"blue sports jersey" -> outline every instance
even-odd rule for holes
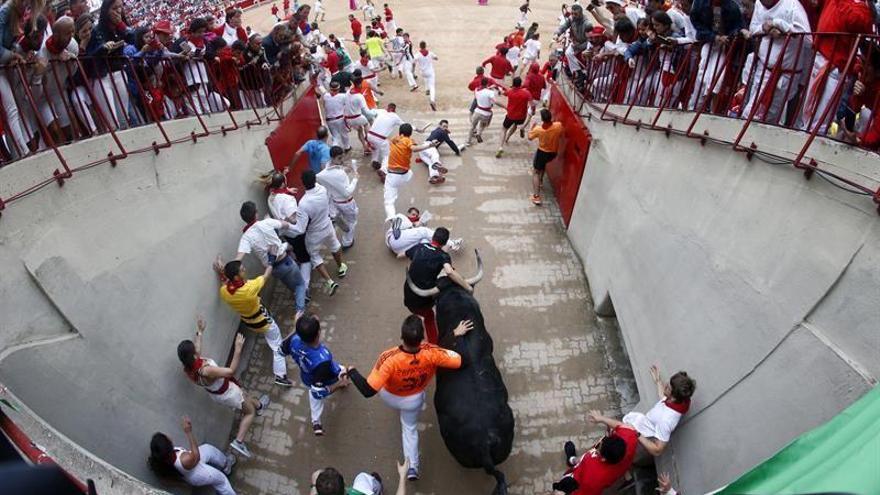
[[[295,335],[290,339],[289,353],[299,367],[301,372],[300,376],[303,383],[308,386],[325,387],[337,383],[341,368],[333,359],[332,353],[325,347],[323,343],[317,347],[313,347],[303,342],[299,335]],[[328,362],[332,378],[328,377],[323,381],[314,375],[316,370],[324,364]]]

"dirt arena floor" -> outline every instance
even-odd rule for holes
[[[497,115],[482,144],[469,148],[458,158],[444,146],[440,153],[449,172],[447,183],[430,187],[424,165],[414,164],[415,177],[402,191],[396,206],[400,212],[412,204],[431,211],[435,217],[428,226],[448,226],[455,237],[463,237],[467,248],[453,259],[458,268],[469,275],[474,269],[473,248],[479,248],[486,263],[486,275],[475,291],[495,345],[495,359],[505,379],[517,423],[512,455],[500,468],[508,475],[511,495],[551,494],[550,484],[564,471],[562,443],[570,438],[582,447],[599,437],[599,429],[585,422],[590,408],[614,414],[634,388],[618,367],[624,361],[613,322],[596,319],[581,265],[569,243],[552,193],[539,208],[528,202],[533,145],[516,136],[503,159],[495,158],[502,115]],[[376,397],[366,400],[351,387],[327,400],[323,420],[326,436],[318,438],[311,433],[308,402],[293,362],[288,364],[296,386],[285,391],[271,384],[269,350],[259,342],[243,379],[247,389],[271,395],[274,401],[267,414],[257,420],[249,444],[256,457],[240,463],[231,481],[242,494],[308,494],[310,472],[333,465],[351,482],[358,471],[378,471],[386,481],[386,493],[394,493],[397,484],[395,462],[402,457],[399,418]],[[360,180],[356,197],[361,212],[355,246],[344,254],[351,269],[334,298],[327,298],[314,283],[311,309],[322,318],[326,342],[340,362],[368,372],[380,352],[399,343],[399,324],[408,313],[401,303],[406,261],[396,259],[384,245],[382,188],[355,140],[353,156],[359,159]],[[465,87],[478,63],[492,54],[494,45],[515,26],[518,2],[490,0],[490,7],[479,7],[475,1],[438,1],[391,2],[398,25],[411,33],[414,41],[426,40],[437,56],[438,112],[431,112],[424,91],[410,92],[403,81],[380,75],[383,102],[397,102],[401,116],[418,126],[449,118],[453,137],[460,144],[466,140],[470,94]],[[446,450],[438,431],[431,386],[421,420],[421,481],[407,484],[407,494],[482,495],[491,493],[495,481],[481,471],[461,468]],[[328,13],[321,31],[349,37],[347,0],[330,0],[324,3]],[[291,295],[282,287],[265,297],[286,333],[292,330]],[[540,22],[545,60],[559,5],[535,6],[530,20]],[[274,23],[269,4],[246,12],[244,24],[267,32]]]

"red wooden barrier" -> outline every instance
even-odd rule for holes
[[[316,95],[314,87],[310,87],[279,124],[266,139],[266,144],[275,169],[280,170],[287,166],[295,153],[307,141],[314,138],[317,129],[321,124]],[[291,168],[287,177],[289,185],[301,188],[300,174],[308,167],[308,157],[304,155]]]
[[[591,134],[575,111],[571,107],[555,83],[551,83],[550,109],[554,120],[562,123],[565,129],[564,150],[558,157],[547,166],[546,173],[553,187],[566,228],[569,224],[573,209],[578,193],[585,167],[591,141]]]

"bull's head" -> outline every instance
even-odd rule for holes
[[[429,289],[422,289],[415,285],[410,278],[407,271],[407,282],[410,290],[417,295],[423,297],[432,297],[440,293],[440,288],[436,287]],[[476,248],[475,251],[477,262],[477,272],[474,276],[465,279],[469,285],[474,286],[483,278],[483,263],[479,252]]]

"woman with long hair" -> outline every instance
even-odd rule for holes
[[[19,81],[18,72],[15,66],[26,61],[23,57],[14,50],[16,40],[24,34],[24,21],[26,14],[30,14],[30,23],[32,28],[36,27],[36,22],[39,14],[44,10],[45,0],[7,0],[0,8],[0,65],[7,66],[0,71],[0,97],[6,117],[5,129],[12,135],[12,147],[20,157],[29,153],[28,142],[30,138],[22,120],[12,88],[23,81]]]
[[[126,42],[134,43],[134,32],[129,27],[124,13],[122,0],[102,0],[98,21],[93,30],[86,52],[92,58],[83,64],[91,82],[92,91],[96,101],[96,106],[111,129],[128,128],[127,115],[130,97],[124,70],[125,63],[122,53]]]
[[[150,454],[148,461],[151,468],[161,476],[180,476],[189,484],[196,487],[207,486],[212,486],[218,495],[236,495],[227,477],[231,472],[236,460],[232,454],[225,454],[212,445],[206,443],[199,445],[192,431],[192,425],[190,419],[184,415],[182,422],[182,427],[189,444],[189,449],[175,447],[168,436],[160,432],[155,433],[152,437],[150,444]]]

